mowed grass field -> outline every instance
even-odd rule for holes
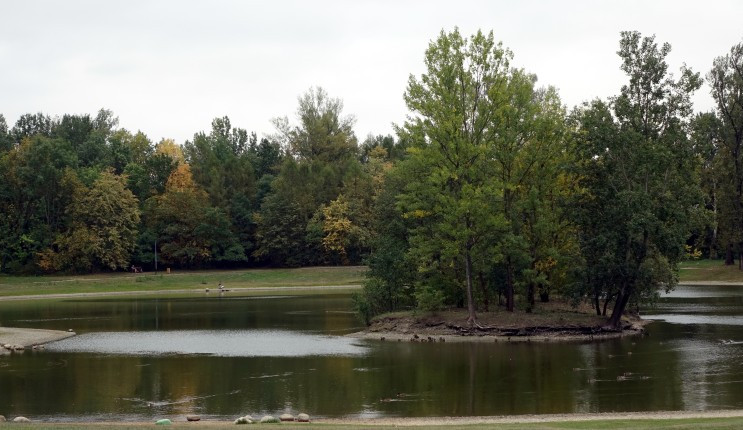
[[[173,270],[169,275],[164,271],[133,274],[124,272],[77,275],[14,276],[0,275],[0,296],[12,296],[81,293],[122,292],[138,292],[199,289],[204,288],[217,288],[220,282],[227,288],[252,288],[261,287],[358,285],[362,283],[367,270],[366,266],[350,266],[346,267],[321,267],[265,269],[217,270]],[[722,260],[700,260],[684,262],[680,267],[680,282],[722,281],[727,282],[743,282],[743,271],[739,270],[737,265],[725,266]]]
[[[743,271],[739,270],[737,259],[734,265],[728,266],[724,265],[724,260],[699,260],[683,262],[680,266],[680,282],[696,282],[713,281],[736,282],[743,282]]]
[[[273,424],[252,424],[248,428],[272,428],[316,430],[329,429],[350,429],[354,430],[365,429],[412,428],[423,429],[459,429],[478,430],[483,429],[520,430],[595,429],[605,429],[609,430],[622,429],[648,430],[663,429],[743,429],[743,418],[739,417],[731,418],[682,418],[660,419],[618,419],[574,421],[546,421],[534,423],[506,423],[472,424],[445,423],[447,419],[442,419],[442,424],[428,424],[412,423],[408,425],[401,423],[387,425],[355,423],[333,424],[312,423],[308,424],[291,423]],[[102,423],[68,424],[34,423],[36,424],[13,424],[8,427],[17,428],[50,429],[90,429],[105,428],[128,429],[140,429],[146,427],[154,427],[153,423]],[[187,428],[202,427],[211,429],[226,428],[235,428],[233,423],[204,421],[196,423],[173,423],[170,428]]]
[[[140,273],[112,273],[66,276],[61,275],[35,276],[0,276],[0,296],[12,296],[56,294],[117,292],[138,292],[199,289],[217,289],[220,282],[228,289],[237,288],[281,287],[292,286],[324,286],[357,285],[363,282],[366,266],[350,266],[348,267],[317,267],[282,269],[216,270],[192,271],[181,271],[175,270],[168,274],[163,271]]]

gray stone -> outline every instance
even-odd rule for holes
[[[292,421],[292,422],[296,420],[295,419],[293,415],[286,413],[284,414],[282,414],[279,418],[279,420],[283,422]]]
[[[0,422],[6,422],[6,418],[2,415],[0,415]]]
[[[200,416],[198,415],[187,415],[186,417],[187,421],[200,421]]]
[[[310,418],[308,414],[304,413],[300,413],[299,415],[298,413],[297,420],[299,422],[310,422]]]
[[[260,421],[260,423],[280,423],[280,420],[270,415],[265,415],[267,416],[262,417]]]
[[[234,422],[234,424],[252,424],[252,420],[247,419],[246,417],[238,417]]]
[[[31,420],[25,417],[21,416],[14,418],[13,422],[18,423],[30,423],[31,421]]]

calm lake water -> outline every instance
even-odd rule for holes
[[[47,346],[47,350],[0,356],[0,415],[22,415],[39,420],[148,420],[165,417],[177,419],[194,412],[205,418],[231,419],[249,413],[255,415],[306,412],[315,417],[442,416],[743,408],[743,344],[725,344],[722,340],[743,341],[743,287],[680,287],[645,316],[659,320],[648,325],[649,336],[590,343],[512,344],[420,343],[365,341],[340,337],[360,329],[348,295],[258,296],[204,295],[170,298],[110,298],[14,302],[0,302],[0,325],[37,328],[73,329],[80,335]]]

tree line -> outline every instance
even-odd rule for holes
[[[11,128],[0,114],[0,273],[83,272],[127,269],[132,265],[153,268],[156,255],[163,265],[187,268],[368,264],[371,274],[355,304],[364,317],[410,307],[431,310],[457,305],[468,309],[470,323],[477,324],[477,313],[502,304],[510,312],[518,305],[529,311],[555,293],[578,300],[586,299],[615,326],[628,306],[656,298],[658,287],[672,288],[677,281],[677,262],[693,256],[724,257],[730,265],[743,250],[743,43],[716,59],[706,79],[717,106],[713,112],[694,113],[690,96],[705,83],[701,75],[685,67],[674,77],[665,60],[671,48],[637,32],[622,32],[618,53],[627,81],[615,97],[593,100],[568,110],[553,87],[539,87],[535,75],[513,65],[513,53],[482,31],[466,38],[456,30],[442,33],[429,45],[424,57],[426,73],[410,77],[404,98],[410,112],[393,136],[369,136],[361,143],[353,133],[354,117],[344,114],[342,102],[316,87],[299,97],[296,117],[274,119],[276,134],[262,138],[232,125],[228,117],[214,119],[208,132],[198,132],[181,145],[167,138],[155,143],[144,134],[120,128],[115,114],[102,108],[95,116],[69,114],[53,118],[42,113],[22,115]]]

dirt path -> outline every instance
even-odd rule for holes
[[[683,281],[678,284],[680,286],[743,286],[743,282],[739,281]]]
[[[124,296],[172,294],[183,294],[192,293],[201,295],[208,294],[220,294],[218,289],[210,289],[210,293],[206,293],[205,289],[199,288],[197,289],[180,289],[158,290],[124,291],[95,292],[81,293],[48,294],[30,295],[6,296],[0,296],[0,301],[30,300],[49,299],[77,298],[110,296]],[[290,291],[295,291],[314,290],[321,291],[351,289],[360,289],[362,285],[354,284],[348,285],[305,286],[260,287],[232,288],[222,294],[236,293],[255,292]]]

